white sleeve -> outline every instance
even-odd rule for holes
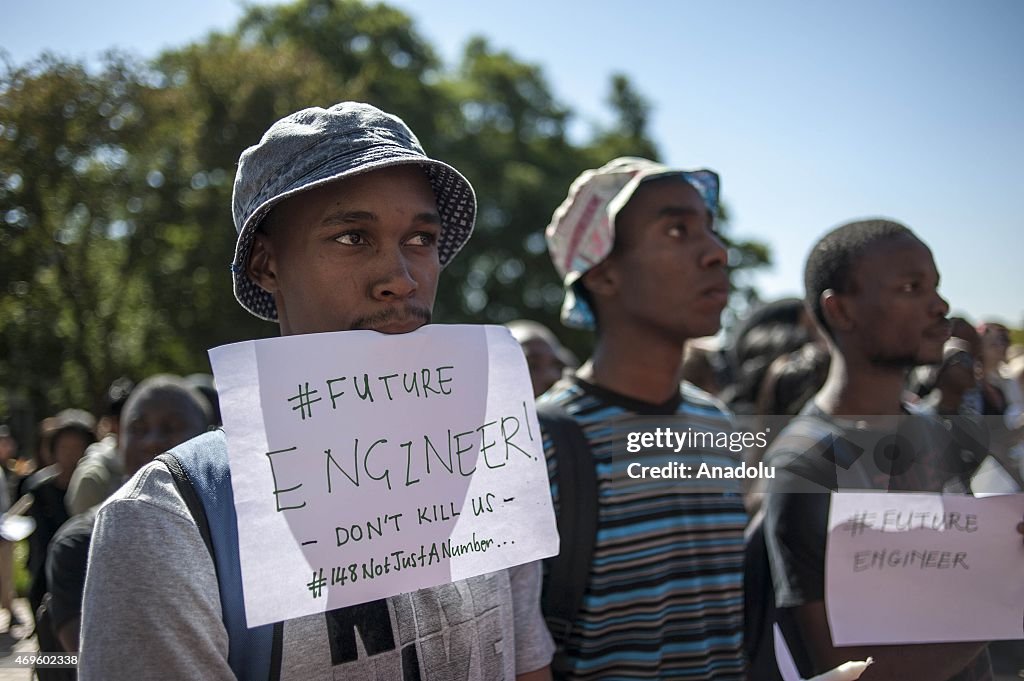
[[[555,650],[554,643],[542,614],[540,605],[542,578],[542,566],[540,560],[509,568],[509,576],[513,602],[514,633],[515,637],[516,675],[538,670],[550,664]]]
[[[83,600],[79,678],[85,681],[180,679],[228,680],[235,678],[227,664],[228,638],[222,621],[218,587],[213,562],[199,532],[165,467],[156,463],[144,468],[99,510],[93,534]]]

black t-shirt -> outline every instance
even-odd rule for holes
[[[46,565],[46,571],[50,595],[49,611],[55,631],[72,618],[81,614],[88,555],[98,506],[72,518],[61,527],[50,543]]]
[[[903,416],[889,430],[872,430],[854,422],[830,418],[811,403],[773,442],[765,457],[766,465],[774,467],[775,478],[770,483],[764,502],[764,535],[775,593],[778,622],[801,675],[811,677],[813,670],[808,651],[803,647],[791,608],[825,600],[824,578],[831,491],[844,489],[941,492],[948,480],[956,477],[959,463],[949,461],[950,451],[938,421],[921,415]],[[991,670],[978,669],[988,665],[987,655],[981,655],[969,668],[951,677],[950,681],[991,678]],[[895,461],[880,454],[890,445],[896,445]],[[913,448],[909,452],[895,438],[897,433]]]

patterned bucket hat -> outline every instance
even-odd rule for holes
[[[594,315],[588,304],[575,292],[575,286],[587,271],[604,260],[611,253],[614,243],[616,217],[642,183],[656,178],[679,175],[699,193],[712,216],[717,213],[719,190],[719,176],[712,171],[675,169],[640,157],[619,157],[597,169],[585,170],[572,184],[567,197],[555,211],[545,231],[549,252],[556,270],[563,279],[565,297],[560,317],[567,327],[594,329]]]
[[[274,123],[258,144],[245,150],[240,157],[233,190],[233,219],[238,236],[232,266],[235,297],[244,308],[256,316],[269,321],[278,320],[274,298],[249,278],[246,272],[253,237],[260,224],[274,206],[286,199],[327,183],[386,167],[414,164],[424,169],[433,190],[442,225],[438,244],[440,264],[444,267],[463,246],[472,233],[476,212],[475,194],[469,182],[451,166],[428,157],[413,133],[401,119],[365,103],[343,102],[326,109],[317,107],[301,110]]]

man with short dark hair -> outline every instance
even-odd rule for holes
[[[231,546],[234,508],[217,500],[231,495],[225,434],[216,430],[175,450],[179,467],[200,469],[204,476],[186,487],[206,513],[193,513],[166,461],[159,460],[145,467],[99,511],[89,566],[83,613],[81,673],[83,679],[203,678],[274,678],[312,681],[342,678],[393,679],[547,679],[552,646],[539,613],[540,567],[533,563],[377,601],[250,629],[245,624],[236,533]],[[366,104],[346,102],[327,109],[309,108],[278,121],[239,161],[233,201],[237,242],[233,270],[236,299],[255,316],[277,322],[283,335],[362,329],[391,334],[410,332],[429,322],[440,271],[467,241],[475,220],[475,198],[470,184],[453,168],[427,156],[403,121]],[[213,544],[231,547],[209,552],[195,519],[204,514],[209,522]]]
[[[730,468],[740,463],[737,455],[696,446],[628,452],[624,444],[652,419],[678,433],[722,435],[733,429],[720,403],[680,378],[685,341],[717,333],[729,292],[726,251],[714,229],[719,183],[715,172],[677,170],[645,159],[625,157],[584,173],[576,180],[547,228],[549,252],[567,290],[561,318],[567,325],[596,330],[596,347],[590,359],[572,376],[554,384],[540,404],[559,409],[578,427],[586,446],[559,439],[553,423],[542,422],[563,553],[552,562],[545,581],[546,597],[578,589],[580,598],[561,613],[546,599],[547,615],[561,648],[554,669],[569,678],[745,679],[742,649],[742,580],[743,530],[747,520],[738,481],[634,480],[628,471],[681,463],[694,472],[706,461]],[[584,540],[593,540],[592,555],[579,572],[574,566],[565,581],[555,581],[565,560],[572,566]],[[566,519],[586,513],[596,526],[586,537]],[[563,473],[566,464],[579,466],[585,475]],[[596,476],[595,489],[584,489],[581,479]],[[567,510],[569,493],[581,501]]]
[[[992,678],[984,642],[889,646],[835,647],[830,636],[824,601],[824,562],[831,489],[845,489],[941,492],[958,470],[942,457],[947,456],[940,425],[925,416],[912,417],[902,401],[906,372],[915,365],[940,363],[949,333],[948,305],[938,292],[939,276],[929,248],[905,226],[888,220],[869,220],[846,224],[825,235],[811,250],[805,269],[806,302],[829,342],[831,361],[827,382],[805,407],[800,418],[787,426],[770,447],[765,462],[776,470],[764,501],[764,532],[775,590],[778,622],[802,676],[808,678],[851,660],[875,659],[861,679],[971,680]],[[881,469],[871,447],[896,430],[912,434],[914,452],[902,451]],[[856,457],[846,443],[851,441],[866,453]],[[825,441],[834,444],[827,457],[819,445]]]

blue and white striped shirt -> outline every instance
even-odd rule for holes
[[[598,484],[598,529],[593,559],[581,609],[564,645],[572,679],[745,679],[742,648],[744,528],[747,522],[740,480],[693,478],[702,463],[721,469],[738,467],[742,456],[726,448],[678,446],[626,449],[628,435],[658,427],[680,433],[709,433],[720,438],[732,433],[732,423],[718,401],[689,384],[684,384],[681,393],[665,404],[652,406],[573,378],[558,382],[540,401],[558,404],[579,423],[592,449]],[[689,467],[690,478],[635,478],[639,465],[649,467]],[[557,463],[551,439],[545,434],[544,442],[556,511],[558,507]],[[562,551],[573,550],[572,538],[562,537]]]

